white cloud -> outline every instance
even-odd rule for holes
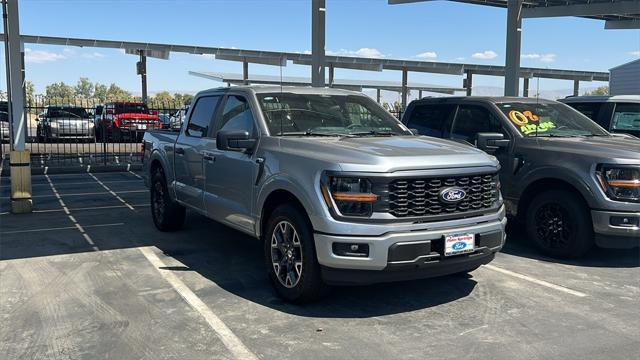
[[[551,53],[543,54],[533,53],[529,53],[531,54],[522,54],[521,57],[523,59],[537,60],[541,62],[547,63],[551,63],[555,61],[556,57],[556,54]]]
[[[417,55],[414,57],[421,59],[426,59],[428,60],[437,58],[437,53],[432,51],[426,51],[428,52],[424,52]]]
[[[351,56],[371,58],[382,58],[386,56],[377,49],[373,48],[361,48],[355,51],[351,50],[341,49],[339,51],[335,51],[327,50],[326,53],[327,55],[338,56]]]
[[[473,53],[471,56],[472,58],[477,59],[482,59],[484,60],[489,59],[493,59],[497,57],[498,56],[496,52],[491,50],[485,50],[485,51]]]
[[[629,55],[636,56],[636,57],[640,57],[640,50],[636,50],[638,51],[633,51],[629,52]]]
[[[38,64],[57,61],[60,60],[67,58],[65,55],[53,52],[46,51],[40,50],[33,50],[29,48],[25,48],[25,63],[34,63]]]

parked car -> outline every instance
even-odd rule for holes
[[[162,124],[162,129],[170,129],[171,127],[171,115],[163,113],[159,113],[158,115],[159,119]]]
[[[184,121],[185,117],[188,112],[189,108],[189,105],[186,105],[186,106],[177,111],[171,118],[170,121],[170,129],[174,129],[178,130],[181,128]]]
[[[606,129],[613,133],[625,133],[640,138],[640,95],[620,95],[618,96],[582,96],[568,97],[560,101],[576,109],[599,124]]]
[[[161,129],[163,125],[157,114],[152,114],[149,110],[146,104],[135,102],[112,102],[104,104],[102,111],[102,115],[98,118],[100,131],[102,139],[111,139],[116,142],[125,141],[141,141],[145,131],[149,129]]]
[[[509,214],[520,219],[524,224],[529,240],[545,253],[552,256],[569,257],[581,256],[595,244],[609,248],[632,248],[640,245],[640,141],[633,138],[614,136],[574,109],[555,101],[526,98],[494,97],[452,97],[416,100],[408,106],[403,122],[423,135],[454,140],[472,144],[495,155],[500,160],[502,189]]]
[[[150,186],[153,221],[159,230],[168,231],[180,228],[184,221],[186,207],[263,241],[266,268],[278,294],[290,302],[315,300],[327,290],[327,284],[361,284],[420,278],[468,272],[491,261],[504,244],[505,213],[499,189],[498,160],[473,147],[445,140],[415,136],[395,118],[367,96],[345,90],[292,87],[264,87],[239,86],[204,91],[197,94],[180,132],[152,131],[144,134],[144,181]]]
[[[0,101],[0,142],[10,142],[10,129],[9,122],[8,105],[6,101]]]
[[[51,105],[45,107],[43,112],[37,116],[37,133],[40,140],[45,142],[54,141],[60,141],[64,139],[91,141],[95,141],[95,127],[92,115],[87,112],[85,108],[73,105]]]

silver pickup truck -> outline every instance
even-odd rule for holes
[[[264,241],[265,266],[279,295],[291,302],[311,301],[324,294],[330,285],[371,283],[421,278],[467,272],[491,261],[504,244],[506,219],[498,176],[499,163],[496,158],[472,147],[445,140],[417,136],[367,96],[358,93],[334,89],[240,86],[203,91],[196,95],[179,133],[159,130],[144,134],[144,163],[146,183],[149,187],[153,221],[160,231],[176,230],[182,226],[187,208]]]

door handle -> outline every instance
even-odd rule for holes
[[[182,148],[177,148],[177,146],[175,149],[175,153],[178,154],[183,155],[185,154],[185,150]]]
[[[203,153],[203,159],[207,161],[215,161],[215,156],[211,154],[207,153]]]

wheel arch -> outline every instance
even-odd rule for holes
[[[522,218],[530,204],[537,195],[546,191],[553,190],[561,190],[569,192],[577,196],[581,200],[585,207],[590,207],[584,193],[575,185],[565,180],[551,177],[544,178],[538,179],[528,184],[521,194],[518,202],[517,213],[518,217]]]
[[[291,191],[284,189],[275,189],[267,195],[261,207],[259,223],[257,227],[257,232],[258,238],[262,238],[262,235],[265,233],[268,220],[273,211],[280,205],[288,203],[292,204],[297,207],[303,212],[302,215],[306,218],[308,225],[312,227],[308,212],[303,204],[297,196]]]

